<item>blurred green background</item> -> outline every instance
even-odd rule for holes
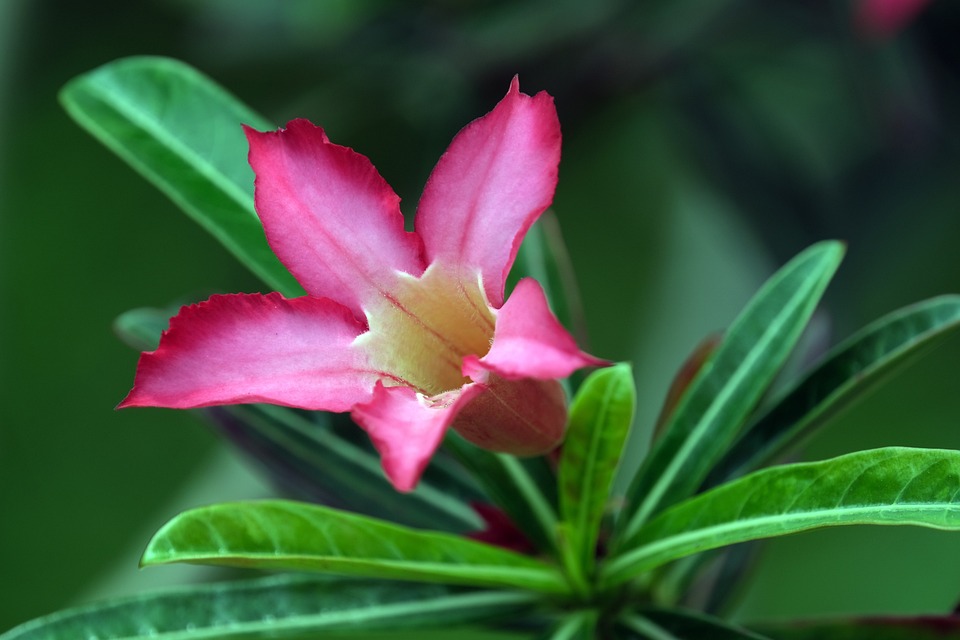
[[[960,291],[960,49],[956,46],[960,4],[936,1],[902,32],[884,40],[856,30],[850,2],[786,0],[538,0],[390,2],[375,0],[176,0],[122,1],[4,0],[0,4],[0,629],[71,603],[198,577],[197,569],[136,571],[137,556],[148,535],[179,508],[218,500],[265,495],[268,487],[189,414],[163,410],[112,411],[131,385],[137,355],[114,339],[109,325],[117,314],[135,306],[164,305],[181,296],[259,289],[260,285],[161,195],[70,121],[55,101],[58,88],[77,74],[126,54],[177,56],[204,71],[278,124],[302,115],[324,125],[332,139],[368,155],[412,211],[429,170],[459,127],[490,109],[518,72],[525,91],[554,94],[566,136],[556,207],[582,285],[594,354],[635,362],[640,394],[639,430],[652,423],[673,372],[700,337],[725,326],[772,269],[815,240],[832,237],[849,241],[849,257],[829,293],[817,326],[834,341],[882,313],[934,294]],[[811,533],[769,543],[736,615],[746,619],[856,612],[944,612],[960,600],[960,535],[905,528],[860,528]],[[907,445],[960,448],[959,342],[954,338],[811,441],[805,456],[814,459],[874,446]]]

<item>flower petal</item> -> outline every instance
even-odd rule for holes
[[[414,489],[431,456],[443,440],[444,434],[460,410],[486,388],[480,384],[467,384],[463,388],[428,398],[408,387],[399,386],[387,387],[378,382],[371,401],[354,407],[351,416],[369,435],[382,460],[382,464],[386,474],[396,489],[400,491],[410,491]]]
[[[540,380],[531,378],[507,379],[489,372],[483,379],[484,392],[462,409],[451,426],[464,438],[484,449],[521,456],[529,456],[543,454],[555,448],[563,439],[567,419],[566,396],[561,384],[556,379]]]
[[[215,296],[202,303],[185,307],[173,318],[156,351],[143,354],[139,362],[134,388],[119,406],[158,406],[182,409],[224,404],[263,402],[316,410],[343,411],[370,398],[378,374],[366,369],[363,354],[351,348],[352,342],[365,329],[344,306],[324,298],[304,297],[288,300],[276,292],[265,296],[254,294]]]
[[[405,232],[398,198],[367,158],[348,148],[331,143],[322,129],[302,119],[289,122],[285,130],[263,133],[245,128],[250,146],[249,161],[255,173],[255,204],[270,244],[277,256],[310,294],[343,302],[360,319],[365,300],[391,289],[395,270],[420,275],[424,268],[421,242],[415,234]]]
[[[561,143],[560,128],[552,97],[542,92],[533,97],[520,93],[516,76],[505,98],[488,114],[472,122],[459,132],[431,174],[418,207],[416,227],[424,242],[428,264],[437,261],[461,271],[461,279],[474,281],[479,270],[488,300],[498,309],[503,300],[504,282],[525,233],[538,216],[551,204],[556,186]]]
[[[526,278],[520,280],[509,298],[498,312],[494,336],[490,350],[484,357],[468,356],[464,358],[463,373],[474,380],[483,382],[486,372],[493,372],[506,379],[532,378],[539,379],[564,378],[580,368],[588,366],[603,366],[610,363],[580,351],[574,339],[563,327],[550,310],[543,290],[534,279]]]

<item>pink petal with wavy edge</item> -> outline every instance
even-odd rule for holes
[[[385,473],[397,490],[406,492],[414,489],[431,457],[442,441],[446,431],[462,408],[484,391],[485,387],[479,384],[469,384],[460,389],[428,399],[407,387],[386,387],[377,382],[371,401],[365,404],[354,406],[351,416],[369,435],[380,456]]]
[[[463,361],[463,373],[474,380],[483,381],[488,370],[508,379],[528,378],[546,379],[567,377],[577,369],[588,366],[604,366],[611,363],[580,351],[574,339],[559,322],[550,310],[544,293],[539,283],[529,277],[520,280],[511,295],[498,312],[492,347],[484,357],[468,356]]]
[[[416,229],[423,239],[428,262],[439,261],[462,272],[460,277],[475,282],[476,272],[480,272],[488,300],[497,309],[502,304],[505,279],[525,233],[540,214],[551,204],[556,186],[561,142],[560,128],[552,97],[542,91],[532,98],[519,92],[519,82],[515,76],[507,94],[490,113],[472,122],[458,133],[430,176],[418,207]]]
[[[405,232],[398,198],[367,158],[348,148],[331,143],[321,128],[298,118],[277,132],[261,133],[245,127],[250,146],[249,161],[255,172],[255,205],[270,244],[277,256],[311,295],[332,298],[346,305],[361,319],[364,301],[394,287],[394,269],[419,276],[425,268],[420,240],[415,234]]]
[[[157,406],[183,409],[224,404],[263,402],[315,410],[344,411],[356,403],[369,400],[378,375],[365,369],[364,356],[351,348],[352,341],[365,330],[346,307],[325,298],[304,297],[288,300],[276,292],[265,296],[258,294],[238,294],[212,297],[208,301],[182,308],[162,337],[157,351],[141,355],[134,388],[118,407]]]

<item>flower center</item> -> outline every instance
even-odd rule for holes
[[[433,262],[419,278],[403,273],[397,273],[397,285],[366,311],[369,331],[358,337],[355,346],[365,351],[371,365],[384,374],[383,383],[388,386],[408,385],[429,396],[460,388],[466,381],[461,370],[463,357],[467,355],[483,356],[488,352],[494,334],[495,316],[486,299],[479,281],[463,283],[454,273]]]

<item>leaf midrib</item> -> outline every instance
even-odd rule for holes
[[[749,540],[750,537],[724,537],[737,532],[747,533],[751,530],[777,524],[782,530],[762,537],[771,537],[802,531],[820,526],[830,526],[830,522],[822,522],[832,516],[843,515],[836,524],[857,524],[894,525],[907,524],[937,529],[950,530],[960,527],[960,521],[954,526],[933,524],[928,520],[915,521],[879,517],[880,510],[922,514],[928,512],[941,514],[960,511],[960,504],[954,503],[920,503],[873,504],[850,507],[835,507],[753,517],[705,527],[655,540],[609,561],[605,571],[607,581],[617,585],[617,573],[639,571],[632,567],[641,566],[640,571],[647,570],[676,558],[693,553]],[[670,555],[670,548],[680,548],[699,540],[708,541],[705,546],[696,545],[691,551],[685,551],[676,556]],[[647,558],[655,558],[662,553],[664,558],[656,561],[648,567],[642,564]],[[876,516],[850,521],[846,516],[854,517],[860,514]],[[790,526],[806,522],[806,526]]]
[[[226,565],[231,566],[276,563],[294,563],[309,571],[310,565],[322,565],[326,568],[337,566],[376,569],[380,568],[432,576],[439,580],[459,577],[492,585],[508,586],[521,579],[529,586],[543,592],[558,594],[567,594],[566,584],[559,573],[547,566],[514,566],[496,563],[484,564],[470,564],[350,557],[346,556],[228,551],[224,553],[181,553],[174,549],[165,553],[155,553],[141,562],[143,567],[175,563],[193,563]]]
[[[714,399],[710,406],[687,437],[679,450],[651,490],[629,523],[625,532],[625,538],[630,539],[642,526],[671,484],[679,471],[689,458],[691,451],[699,445],[701,432],[707,429],[726,405],[728,400],[741,383],[770,344],[779,334],[779,329],[783,323],[783,318],[791,316],[808,296],[807,292],[818,284],[823,278],[806,278],[804,286],[796,289],[790,300],[775,317],[775,321],[769,323],[761,338],[756,342]]]
[[[97,76],[90,86],[100,88],[98,94],[103,102],[148,133],[175,155],[181,158],[218,188],[245,211],[256,218],[252,199],[244,189],[228,178],[212,164],[162,127],[156,118],[145,117],[127,97],[125,89],[112,81],[112,77]],[[176,191],[183,192],[179,187],[173,187]],[[98,126],[101,131],[105,130]]]
[[[579,534],[581,544],[585,544],[591,533],[594,509],[593,488],[595,484],[598,454],[605,439],[603,429],[596,428],[591,430],[586,457],[585,468],[581,474],[580,493],[581,498],[577,510],[575,521],[575,527]],[[607,385],[594,423],[601,426],[606,424],[614,392],[619,391],[620,379],[615,379],[612,383]],[[578,551],[582,554],[588,550],[582,548]]]

